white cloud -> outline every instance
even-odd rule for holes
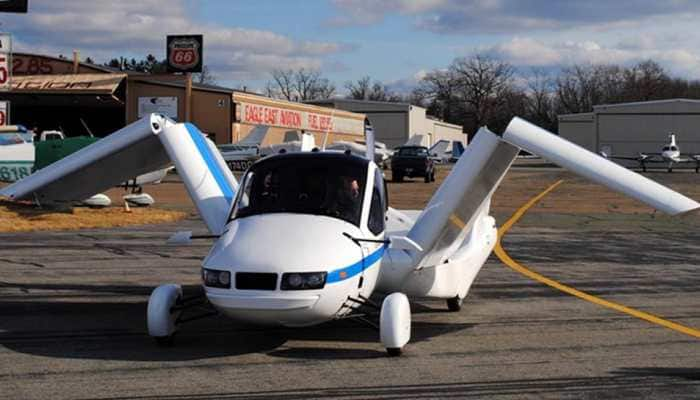
[[[613,64],[630,65],[648,59],[652,59],[658,62],[673,74],[696,79],[700,79],[700,56],[697,52],[682,48],[672,48],[655,46],[653,40],[643,40],[637,43],[626,40],[616,45],[604,45],[593,40],[577,41],[547,42],[525,37],[515,37],[509,41],[488,47],[480,47],[477,51],[509,62],[516,66],[549,67],[565,66],[577,64]]]
[[[322,41],[300,41],[270,31],[222,26],[214,24],[197,22],[182,0],[170,0],[165,3],[161,0],[120,1],[96,0],[60,1],[34,2],[31,6],[31,12],[25,15],[3,16],[5,29],[12,31],[16,38],[17,50],[54,54],[70,54],[73,49],[80,49],[83,57],[89,56],[98,61],[105,61],[113,57],[124,56],[141,58],[150,52],[159,58],[164,58],[166,34],[177,34],[200,33],[204,35],[205,63],[211,66],[214,74],[222,80],[239,79],[267,79],[269,71],[275,68],[321,68],[326,57],[353,49],[348,45]]]

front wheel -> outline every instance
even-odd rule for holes
[[[177,329],[177,320],[182,312],[173,309],[182,300],[182,290],[180,285],[172,284],[166,284],[158,287],[153,291],[148,301],[147,314],[148,334],[154,338],[159,345],[172,345],[173,337]]]
[[[403,176],[400,172],[392,170],[392,180],[395,182],[402,182],[403,180]]]
[[[411,329],[411,315],[410,306],[407,297],[402,293],[392,293],[384,299],[380,313],[380,339],[389,356],[397,356],[401,354],[403,347],[407,344],[410,339]]]
[[[463,301],[465,299],[458,297],[460,296],[456,296],[452,298],[446,300],[447,306],[449,311],[456,312],[460,311],[462,309]]]

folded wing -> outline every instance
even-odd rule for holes
[[[172,162],[175,166],[200,214],[211,232],[218,235],[223,230],[237,187],[237,182],[214,145],[192,124],[178,124],[160,115],[153,114],[131,124],[99,141],[1,190],[0,194],[15,200],[27,199],[42,203],[75,201],[84,199],[134,177],[166,166]]]

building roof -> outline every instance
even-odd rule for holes
[[[53,94],[83,94],[110,95],[115,92],[126,76],[125,74],[70,74],[60,75],[57,74],[53,75],[38,75],[12,76],[12,93],[30,93]]]
[[[670,99],[649,101],[599,105],[594,107],[595,114],[615,114],[619,113],[628,114],[646,114],[650,113],[671,114],[684,114],[689,113],[696,114],[700,113],[700,100],[676,98],[677,99]]]
[[[594,109],[601,108],[614,108],[627,107],[648,106],[669,104],[678,103],[688,103],[700,105],[700,100],[695,99],[676,98],[672,99],[654,100],[633,102],[621,103],[617,103],[603,104],[594,106]]]
[[[169,80],[151,75],[140,75],[138,76],[130,76],[130,80],[143,83],[166,86],[178,88],[185,88],[185,82],[181,80]],[[215,85],[197,83],[193,82],[192,88],[198,90],[228,94],[232,94],[235,90],[228,88]]]
[[[363,100],[336,98],[329,99],[306,101],[305,104],[312,104],[322,106],[331,106],[335,108],[341,107],[345,104],[347,108],[343,108],[349,111],[369,113],[369,112],[387,110],[408,111],[412,107],[418,107],[407,103],[389,102],[381,101]]]

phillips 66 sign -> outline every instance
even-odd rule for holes
[[[169,35],[166,42],[167,66],[169,72],[202,72],[203,48],[203,35]]]

